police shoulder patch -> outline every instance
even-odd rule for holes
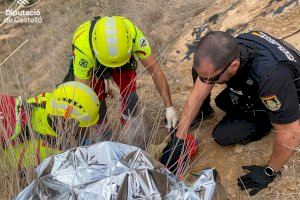
[[[268,109],[272,111],[276,111],[280,109],[281,107],[281,103],[277,97],[276,95],[268,95],[270,96],[260,97],[263,103]]]

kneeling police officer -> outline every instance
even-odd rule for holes
[[[243,190],[250,189],[249,195],[254,195],[267,186],[281,173],[282,168],[294,154],[294,149],[299,145],[300,131],[299,119],[300,75],[300,59],[299,52],[290,45],[263,32],[257,31],[241,34],[235,38],[225,32],[218,31],[209,33],[200,40],[194,54],[193,72],[194,86],[184,108],[179,126],[177,130],[175,140],[184,140],[190,126],[194,126],[202,120],[212,115],[213,111],[210,105],[210,94],[214,84],[227,84],[226,88],[215,99],[216,105],[227,113],[213,130],[212,135],[215,141],[222,146],[237,144],[246,144],[260,139],[271,131],[272,126],[276,134],[271,157],[265,166],[244,166],[243,169],[248,170],[247,174],[238,178],[238,186]],[[180,151],[185,146],[177,147]]]

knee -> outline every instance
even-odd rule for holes
[[[247,123],[243,121],[231,119],[228,115],[224,117],[214,129],[212,133],[212,137],[214,138],[215,142],[222,146],[226,146],[241,143],[245,138],[250,129],[250,124]]]
[[[215,128],[212,133],[212,136],[215,142],[220,145],[222,146],[226,146],[231,145],[233,144],[231,140],[232,139],[228,137],[228,133],[227,135],[226,132],[223,131],[218,128]]]
[[[257,140],[262,137],[264,136],[256,130],[255,125],[254,123],[245,119],[236,119],[228,117],[224,117],[221,121],[215,128],[213,131],[212,135],[215,141],[220,145],[224,146],[236,144],[246,144],[253,141]]]

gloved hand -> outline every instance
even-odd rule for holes
[[[170,132],[171,127],[172,128],[175,128],[176,126],[176,124],[178,119],[175,109],[173,107],[169,107],[167,108],[166,109],[166,113],[167,127]]]
[[[273,182],[273,181],[280,172],[278,173],[274,173],[273,175],[269,173],[267,174],[265,170],[267,168],[262,166],[250,165],[252,166],[243,166],[242,168],[249,171],[250,172],[243,176],[238,178],[238,186],[239,186],[241,190],[250,189],[249,195],[252,196],[253,196],[259,192],[261,190],[267,187],[269,183]]]
[[[162,156],[160,162],[170,169],[169,170],[175,174],[176,174],[177,171],[179,167],[183,167],[186,166],[186,162],[196,155],[198,149],[196,140],[193,135],[187,134],[185,140],[181,139],[179,139],[174,133],[171,138],[171,140],[165,148],[164,148]]]

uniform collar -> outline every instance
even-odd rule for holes
[[[245,47],[241,45],[240,46],[240,66],[238,70],[237,74],[240,74],[242,72],[247,71],[250,69],[247,67],[249,63],[249,55],[247,50],[246,47]]]
[[[250,68],[249,65],[250,57],[249,59],[249,54],[245,46],[239,45],[240,49],[240,65],[238,70],[234,77],[233,77],[226,83],[230,85],[239,82],[246,80],[247,80],[249,73]]]

